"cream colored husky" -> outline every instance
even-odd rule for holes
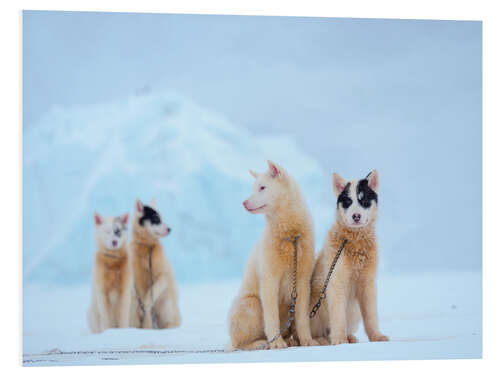
[[[379,180],[378,173],[375,169],[366,179],[346,181],[337,174],[333,174],[333,188],[337,197],[336,222],[330,230],[315,265],[312,281],[311,308],[318,300],[326,277],[334,258],[345,239],[348,240],[332,274],[326,293],[326,299],[311,323],[312,336],[322,344],[331,344],[354,343],[358,341],[355,335],[362,316],[366,333],[370,341],[388,341],[388,337],[380,332],[378,326],[376,290],[376,275],[378,256],[375,228],[378,208],[378,195]]]
[[[169,234],[171,230],[163,221],[156,207],[156,203],[153,199],[149,205],[144,205],[138,198],[136,202],[132,228],[132,241],[130,245],[132,259],[133,279],[134,277],[131,308],[130,323],[132,327],[141,328],[157,328],[161,329],[178,327],[181,323],[181,318],[178,306],[178,295],[176,282],[172,267],[165,254],[159,239]]]
[[[286,323],[291,300],[293,260],[294,247],[291,240],[299,235],[298,252],[296,322],[297,337],[301,345],[308,346],[318,344],[311,338],[308,310],[310,291],[310,280],[314,259],[314,242],[313,225],[308,209],[298,186],[292,177],[281,167],[275,163],[268,162],[269,170],[265,173],[250,172],[255,178],[253,193],[243,204],[250,213],[264,213],[267,223],[263,235],[258,241],[248,260],[239,294],[233,302],[229,315],[229,326],[230,342],[227,349],[255,349],[264,345],[279,333]],[[288,347],[284,337],[280,337],[269,345],[272,349]]]
[[[127,250],[127,230],[128,214],[117,217],[103,217],[95,212],[94,217],[96,232],[97,253],[96,251],[92,281],[92,292],[91,305],[88,312],[88,323],[92,333],[98,333],[110,328],[120,328],[127,327],[129,322],[131,275],[129,265],[129,258]]]

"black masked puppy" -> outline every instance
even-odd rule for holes
[[[174,274],[171,265],[164,252],[163,247],[160,242],[160,238],[167,236],[171,233],[170,227],[164,222],[153,199],[149,205],[144,205],[138,198],[135,205],[135,211],[132,226],[132,240],[130,245],[132,261],[133,277],[133,288],[130,319],[131,326],[138,328],[156,328],[160,329],[178,327],[181,323],[181,318],[178,306],[178,293]]]
[[[378,251],[375,225],[378,213],[378,199],[379,177],[376,169],[363,179],[346,181],[336,173],[333,174],[333,189],[337,198],[336,211],[336,220],[329,231],[324,245],[316,261],[312,279],[311,296],[311,308],[317,301],[333,260],[343,242],[347,240],[345,247],[331,276],[326,293],[326,299],[316,315],[311,321],[311,330],[313,335],[320,343],[333,345],[358,342],[355,335],[362,317],[366,333],[370,341],[388,341],[388,337],[381,333],[378,326],[376,287],[376,275],[378,259]]]

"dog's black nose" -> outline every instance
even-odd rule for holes
[[[358,213],[356,213],[352,215],[353,220],[357,223],[358,222],[360,221],[361,217],[362,216]]]
[[[169,226],[167,229],[168,234],[169,233],[171,232],[171,228]]]

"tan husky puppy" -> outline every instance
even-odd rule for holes
[[[311,308],[317,301],[333,260],[344,240],[348,240],[332,274],[326,293],[326,301],[311,322],[312,335],[322,344],[356,343],[357,339],[354,335],[358,328],[362,316],[366,333],[370,341],[388,341],[388,337],[380,332],[378,326],[376,288],[376,276],[378,256],[375,223],[377,218],[379,177],[375,169],[364,179],[347,182],[337,174],[333,173],[333,188],[337,198],[336,222],[330,230],[315,265],[312,281]]]
[[[169,234],[171,230],[163,221],[156,207],[156,203],[153,199],[149,205],[144,205],[138,198],[136,202],[132,228],[132,241],[130,245],[134,280],[132,297],[130,323],[132,327],[141,328],[157,328],[161,329],[178,327],[181,323],[181,318],[178,306],[177,287],[174,274],[170,263],[165,254],[159,239]]]
[[[296,182],[283,168],[273,162],[268,162],[269,170],[261,174],[249,171],[255,178],[253,193],[243,204],[250,213],[264,213],[267,223],[262,236],[258,241],[248,260],[239,294],[233,302],[229,315],[229,326],[230,342],[227,350],[240,349],[257,349],[279,334],[281,328],[285,326],[291,301],[294,246],[291,240],[298,235],[298,253],[296,319],[296,330],[300,345],[312,345],[317,344],[311,336],[308,312],[310,293],[310,280],[314,259],[314,242],[313,225],[308,209]],[[283,337],[279,337],[269,345],[272,349],[288,347]]]
[[[88,323],[92,333],[98,333],[110,328],[120,328],[127,327],[129,322],[131,276],[127,248],[127,231],[128,213],[118,217],[103,217],[95,212],[94,217],[96,232],[97,253],[96,251],[92,281],[92,294],[91,305],[88,312]]]

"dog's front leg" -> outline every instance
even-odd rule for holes
[[[130,289],[125,289],[125,290],[121,296],[119,308],[118,313],[119,314],[117,320],[118,324],[118,328],[125,328],[130,326],[130,319],[131,297],[131,293]]]
[[[110,328],[111,326],[110,307],[107,298],[103,290],[99,290],[96,292],[97,296],[97,306],[100,317],[99,322],[100,320],[100,330],[101,332]]]
[[[379,331],[378,322],[375,275],[375,270],[369,272],[365,272],[365,276],[360,279],[357,288],[357,294],[364,323],[365,331],[370,341],[389,341],[388,337],[384,335]]]
[[[261,287],[261,296],[263,312],[265,334],[269,342],[271,340],[280,333],[279,307],[279,277],[269,275],[262,280]],[[270,349],[279,349],[288,347],[286,343],[280,335],[275,341],[270,344]]]
[[[146,294],[144,302],[146,307],[151,308],[153,307],[155,302],[151,299],[152,295],[156,301],[162,294],[163,294],[166,289],[168,285],[167,279],[165,275],[161,275],[153,284]]]
[[[319,345],[316,341],[312,339],[310,326],[309,315],[310,287],[310,278],[312,271],[312,264],[304,265],[304,266],[301,274],[297,281],[297,290],[296,315],[296,323],[298,338],[301,346],[306,346]]]
[[[159,298],[167,289],[168,285],[168,281],[166,276],[162,274],[156,281],[153,285],[153,293],[155,297],[155,298]]]
[[[326,297],[328,308],[328,314],[330,330],[330,345],[336,345],[346,343],[348,342],[347,335],[346,309],[348,288],[349,288],[350,273],[348,267],[340,260],[328,285],[328,288],[326,292]]]

